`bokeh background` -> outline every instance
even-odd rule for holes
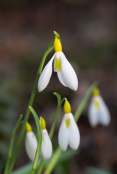
[[[37,92],[33,107],[39,115],[44,117],[47,123],[47,128],[49,131],[56,108],[57,102],[56,98],[53,94],[53,92],[57,92],[63,97],[67,97],[71,104],[72,108],[72,113],[74,113],[80,102],[83,96],[93,81],[98,81],[101,94],[109,109],[111,114],[111,123],[107,128],[100,125],[93,129],[89,124],[87,115],[90,99],[78,122],[81,138],[80,146],[77,154],[72,158],[67,159],[63,162],[57,165],[53,173],[60,174],[77,174],[75,173],[85,174],[89,167],[93,167],[105,170],[117,174],[117,91],[117,0],[60,0],[40,1],[22,0],[18,1],[12,0],[1,0],[0,3],[0,169],[1,173],[4,171],[8,150],[11,133],[20,113],[25,114],[31,92],[39,65],[42,57],[47,46],[54,38],[53,31],[57,31],[61,37],[64,53],[74,68],[78,76],[79,82],[79,87],[77,92],[74,92],[69,89],[62,86],[58,80],[56,73],[54,72],[47,88],[41,93]],[[17,160],[14,169],[16,169],[30,162],[26,154],[24,145],[25,135],[24,137],[19,152]],[[63,107],[58,120],[53,142],[54,149],[58,146],[57,136],[62,117],[63,117]],[[36,127],[32,115],[30,115],[29,121],[33,127],[33,130],[36,134]],[[52,51],[46,59],[46,63],[47,63],[55,51]],[[18,134],[17,133],[16,142],[18,138]]]

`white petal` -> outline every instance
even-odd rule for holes
[[[43,70],[40,76],[38,83],[38,88],[39,92],[43,91],[45,89],[49,82],[52,74],[52,63],[55,56],[55,53],[53,56],[47,64]]]
[[[66,86],[62,77],[60,71],[57,71],[57,75],[59,80],[62,84],[64,86]]]
[[[34,161],[36,151],[37,147],[37,140],[33,132],[28,132],[27,134],[26,132],[25,146],[27,154],[30,159],[30,160]]]
[[[42,130],[42,143],[41,150],[41,154],[40,154],[43,159],[46,160],[50,158],[52,154],[52,144],[50,138],[46,129],[44,130]]]
[[[70,122],[68,129],[68,131],[69,135],[68,133],[69,138],[68,136],[69,142],[69,146],[74,150],[76,150],[78,148],[80,141],[80,135],[78,127],[76,123],[72,114],[71,113],[69,114]]]
[[[60,73],[62,77],[62,79],[65,85],[71,89],[75,91],[77,90],[78,86],[78,80],[75,72],[68,60],[66,58],[64,54],[63,53],[63,52],[58,53],[60,54],[61,62],[61,69]]]
[[[99,114],[100,114],[98,110],[96,108],[93,101],[92,101],[89,107],[88,116],[90,125],[93,127],[97,126],[97,125],[99,121]]]
[[[103,123],[101,124],[105,126],[109,125],[111,120],[110,113],[106,105],[102,99],[100,106],[100,123]]]
[[[68,146],[68,130],[66,126],[65,119],[65,117],[66,113],[63,118],[62,123],[61,123],[58,135],[58,139],[59,145],[62,150],[62,151],[66,151]]]

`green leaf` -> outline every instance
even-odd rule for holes
[[[51,129],[49,133],[50,139],[52,139],[56,125],[57,121],[61,108],[61,96],[59,94],[55,92],[54,95],[56,95],[58,102],[56,111],[54,117],[52,124]]]
[[[86,104],[89,98],[92,93],[93,89],[97,86],[97,82],[94,82],[89,88],[82,100],[75,113],[74,116],[75,121],[77,122]]]
[[[72,158],[72,157],[77,153],[71,150],[68,150],[68,151],[61,153],[61,154],[58,161],[57,160],[57,164],[59,164],[63,162]],[[22,167],[17,170],[16,169],[13,173],[12,171],[12,174],[29,174],[29,173],[31,170],[32,166],[32,162]],[[44,168],[46,168],[55,154],[55,151],[52,156],[49,160],[46,160],[44,164]],[[39,159],[37,167],[38,165],[39,167],[40,161]]]
[[[113,174],[113,173],[99,169],[91,167],[90,166],[87,170],[86,168],[85,174]]]
[[[13,148],[15,138],[17,131],[18,127],[20,126],[23,115],[20,115],[20,116],[17,122],[16,123],[16,124],[13,130],[11,138],[10,143],[9,149],[8,156],[5,168],[4,174],[8,174],[9,166],[11,160]]]
[[[42,134],[40,122],[38,117],[34,109],[30,106],[29,107],[29,108],[33,115],[36,123],[37,129],[37,139],[38,143],[36,151],[35,158],[34,160],[32,169],[35,170],[37,167],[37,165],[40,153],[41,149],[42,139]]]

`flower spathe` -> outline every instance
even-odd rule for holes
[[[37,147],[37,140],[33,132],[32,133],[32,129],[29,123],[26,123],[26,133],[25,144],[25,148],[28,156],[31,161],[34,161],[36,151]]]
[[[48,63],[47,64],[43,70],[39,79],[38,84],[38,88],[39,92],[43,91],[47,86],[50,80],[52,73],[52,64],[54,60],[54,71],[57,72],[57,75],[60,82],[65,86],[75,91],[77,90],[78,86],[78,80],[75,72],[68,60],[66,58],[63,52],[62,51],[62,46],[60,40],[56,37],[58,36],[55,36],[54,45],[55,53]]]
[[[89,108],[88,115],[89,121],[92,127],[98,126],[96,125],[99,124],[99,123],[103,125],[104,126],[108,126],[111,120],[110,113],[105,103],[100,95],[100,93],[98,89],[96,87],[93,92],[93,96],[92,101]]]
[[[42,132],[42,140],[41,153],[40,154],[41,158],[43,158],[45,160],[49,159],[51,157],[52,153],[52,144],[50,138],[46,129],[46,125],[45,120],[41,117],[40,116],[40,121]]]
[[[71,107],[68,101],[66,99],[64,106],[65,115],[64,116],[62,122],[60,126],[58,137],[58,139],[59,145],[62,150],[62,151],[66,151],[68,146],[68,145],[74,150],[76,150],[78,148],[80,141],[80,135],[79,130],[73,116],[71,112]]]

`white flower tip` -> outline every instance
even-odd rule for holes
[[[25,145],[25,146],[27,154],[31,161],[34,161],[36,151],[37,147],[37,140],[33,132],[29,132],[26,134]]]
[[[41,83],[40,85],[40,81],[38,81],[38,91],[40,92],[44,90],[46,88],[42,88]]]
[[[51,157],[52,153],[52,144],[50,138],[46,129],[42,130],[42,140],[41,153],[41,157],[45,160],[49,159]]]
[[[71,89],[75,91],[79,90],[78,89],[78,82],[77,85],[72,88]]]

